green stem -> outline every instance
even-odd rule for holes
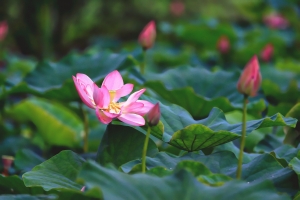
[[[149,138],[151,130],[151,127],[149,126],[148,125],[147,132],[144,144],[142,158],[142,172],[145,173],[146,171],[146,155],[148,146]]]
[[[142,56],[143,56],[143,60],[140,65],[140,70],[142,75],[143,74],[144,76],[145,72],[146,60],[146,51],[147,50],[143,49]]]
[[[80,104],[80,109],[82,113],[84,122],[84,144],[83,148],[85,154],[86,153],[88,152],[88,138],[89,132],[88,119],[87,114],[84,110],[81,102]]]
[[[240,147],[239,157],[238,162],[237,174],[237,179],[241,179],[242,169],[243,157],[243,153],[245,144],[246,128],[246,122],[247,108],[247,104],[248,96],[246,95],[244,95],[243,105],[243,109],[242,124],[242,135]]]

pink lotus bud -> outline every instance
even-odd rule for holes
[[[80,191],[83,192],[85,191],[85,187],[84,185]]]
[[[4,167],[2,174],[5,176],[8,176],[9,174],[8,172],[14,160],[14,157],[10,156],[3,155],[2,158],[3,167]]]
[[[273,13],[271,14],[270,14],[264,17],[264,19],[263,19],[265,24],[269,27],[273,29],[283,29],[287,28],[289,24],[288,20],[283,17],[282,15],[274,13]]]
[[[272,44],[267,44],[263,49],[261,53],[261,57],[263,61],[267,62],[270,61],[271,57],[272,57],[274,48]]]
[[[177,1],[172,1],[170,4],[170,10],[172,14],[176,16],[180,16],[184,13],[185,9],[185,6],[183,2],[181,1],[179,1],[175,0]]]
[[[8,30],[8,26],[6,21],[2,21],[1,23],[0,21],[0,41],[2,41],[5,37],[7,34]]]
[[[237,88],[239,92],[245,95],[252,96],[252,97],[255,96],[260,86],[262,78],[260,71],[259,63],[257,57],[258,56],[253,56],[244,69],[237,84]]]
[[[218,41],[217,43],[217,47],[219,51],[223,54],[225,54],[229,51],[230,47],[230,42],[228,38],[226,37],[228,36],[221,36]]]
[[[149,126],[156,126],[159,122],[161,113],[160,112],[160,108],[159,103],[156,103],[148,113],[147,115],[147,119]]]
[[[155,23],[154,21],[150,21],[145,27],[142,31],[139,36],[139,42],[143,48],[145,50],[146,50],[152,47],[155,41],[156,35],[156,28]]]

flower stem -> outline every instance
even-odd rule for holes
[[[142,53],[143,59],[140,65],[140,70],[141,74],[145,74],[146,59],[146,49],[143,49]]]
[[[246,128],[246,120],[247,108],[247,104],[248,96],[246,95],[244,95],[243,105],[243,109],[242,124],[242,134],[240,146],[240,149],[238,162],[237,175],[236,173],[237,179],[241,179],[242,170],[243,156],[244,148],[245,144]]]
[[[145,173],[146,171],[146,155],[148,146],[149,138],[151,130],[151,127],[149,126],[148,125],[147,132],[144,144],[142,158],[142,172]]]
[[[88,137],[89,133],[88,120],[87,114],[84,110],[81,102],[80,104],[80,109],[82,113],[84,122],[84,144],[83,148],[85,154],[86,153],[88,152]]]

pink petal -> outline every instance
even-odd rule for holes
[[[76,76],[77,80],[78,79],[86,85],[91,85],[91,87],[94,83],[87,75],[79,73],[77,73]]]
[[[106,76],[102,84],[102,86],[106,86],[108,90],[117,90],[119,89],[124,85],[122,77],[120,73],[116,70],[113,71]]]
[[[86,93],[82,88],[78,82],[76,78],[76,77],[73,76],[73,80],[77,91],[81,99],[88,107],[92,108],[96,107],[94,105]]]
[[[96,105],[102,108],[103,103],[102,100],[102,96],[103,96],[101,91],[96,84],[92,85],[94,86],[93,89],[93,98]]]
[[[130,125],[137,126],[141,126],[145,125],[145,121],[143,117],[137,114],[127,113],[128,114],[123,114],[118,117],[119,120],[126,123]]]
[[[101,107],[102,106],[101,108],[107,108],[110,103],[110,95],[108,89],[107,90],[106,86],[102,86],[102,88],[100,88],[102,95],[103,95],[102,99],[102,103]]]
[[[116,94],[114,98],[114,101],[117,102],[121,97],[126,96],[131,93],[131,92],[133,89],[134,85],[132,84],[126,84],[124,85],[119,89],[116,91]]]
[[[114,118],[118,118],[116,117],[120,116],[120,112],[119,114],[111,113],[106,111],[102,111],[106,116],[113,119]]]
[[[142,89],[138,91],[137,91],[130,95],[126,102],[124,104],[125,108],[126,107],[132,103],[137,101],[140,96],[146,91],[145,87],[144,89]]]
[[[107,124],[111,122],[112,120],[113,119],[105,115],[102,111],[97,108],[95,109],[96,111],[96,115],[99,121],[103,123],[103,124]]]
[[[135,110],[139,110],[139,109],[143,108],[144,104],[142,103],[132,102],[134,103],[130,104],[121,111],[124,113],[135,113]]]
[[[138,100],[135,102],[142,103],[143,103],[144,106],[141,108],[134,111],[134,113],[138,114],[143,116],[144,115],[148,113],[154,106],[155,105],[147,101],[143,100]]]

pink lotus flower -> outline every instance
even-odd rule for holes
[[[147,115],[147,119],[149,126],[156,126],[159,122],[161,114],[160,109],[159,103],[156,103],[153,107],[148,113]]]
[[[239,80],[237,84],[237,88],[239,92],[245,95],[252,96],[252,97],[255,96],[260,86],[262,79],[261,72],[260,74],[260,69],[258,61],[257,56],[253,56],[249,62],[247,64],[241,75]]]
[[[170,10],[172,14],[176,16],[180,16],[184,13],[185,9],[185,6],[183,2],[182,1],[174,0],[176,1],[172,1],[170,4]]]
[[[282,15],[274,13],[273,13],[271,14],[270,14],[264,17],[264,19],[263,19],[265,24],[269,27],[273,29],[283,29],[287,28],[289,24],[288,20],[283,17]]]
[[[89,107],[95,109],[97,118],[103,123],[106,124],[110,123],[113,119],[117,118],[122,121],[128,124],[136,126],[142,126],[146,123],[143,117],[153,106],[153,104],[147,101],[137,99],[144,93],[146,89],[142,89],[130,95],[126,102],[117,102],[120,98],[127,95],[131,92],[133,88],[133,84],[126,84],[124,85],[122,77],[119,72],[115,70],[107,75],[102,83],[102,87],[100,88],[87,76],[83,74],[77,74],[76,77],[73,76],[74,83],[81,99]]]
[[[261,53],[261,57],[263,61],[267,62],[270,61],[271,57],[272,57],[274,48],[272,44],[267,44],[263,49]]]
[[[117,101],[120,97],[118,95],[124,96],[131,92],[133,86],[132,84],[127,84],[132,86],[123,86],[123,80],[121,76],[118,71],[114,71],[107,75],[102,84],[101,88],[95,88],[94,93],[94,97],[96,105],[96,114],[98,118],[102,123],[107,124],[111,122],[114,118],[118,118],[119,120],[131,125],[136,126],[141,126],[145,125],[145,121],[142,116],[146,114],[153,106],[153,104],[147,101],[139,100],[138,99],[147,89],[142,89],[134,93],[129,96],[126,102],[122,102],[118,103]],[[108,90],[108,88],[122,88],[116,91],[114,90]]]
[[[221,36],[218,41],[217,43],[217,47],[219,51],[223,54],[225,54],[229,51],[230,47],[230,42],[228,38],[226,37],[228,36]]]
[[[8,30],[8,26],[6,21],[2,21],[1,23],[0,21],[0,41],[1,41],[6,37]]]
[[[156,35],[156,28],[155,23],[154,21],[150,21],[144,28],[140,34],[139,37],[139,42],[143,48],[145,50],[146,50],[152,47],[155,41]]]
[[[94,89],[94,83],[87,75],[79,73],[77,73],[75,78],[73,75],[73,80],[78,93],[81,99],[87,106],[91,108],[95,108],[96,106],[93,95]]]

